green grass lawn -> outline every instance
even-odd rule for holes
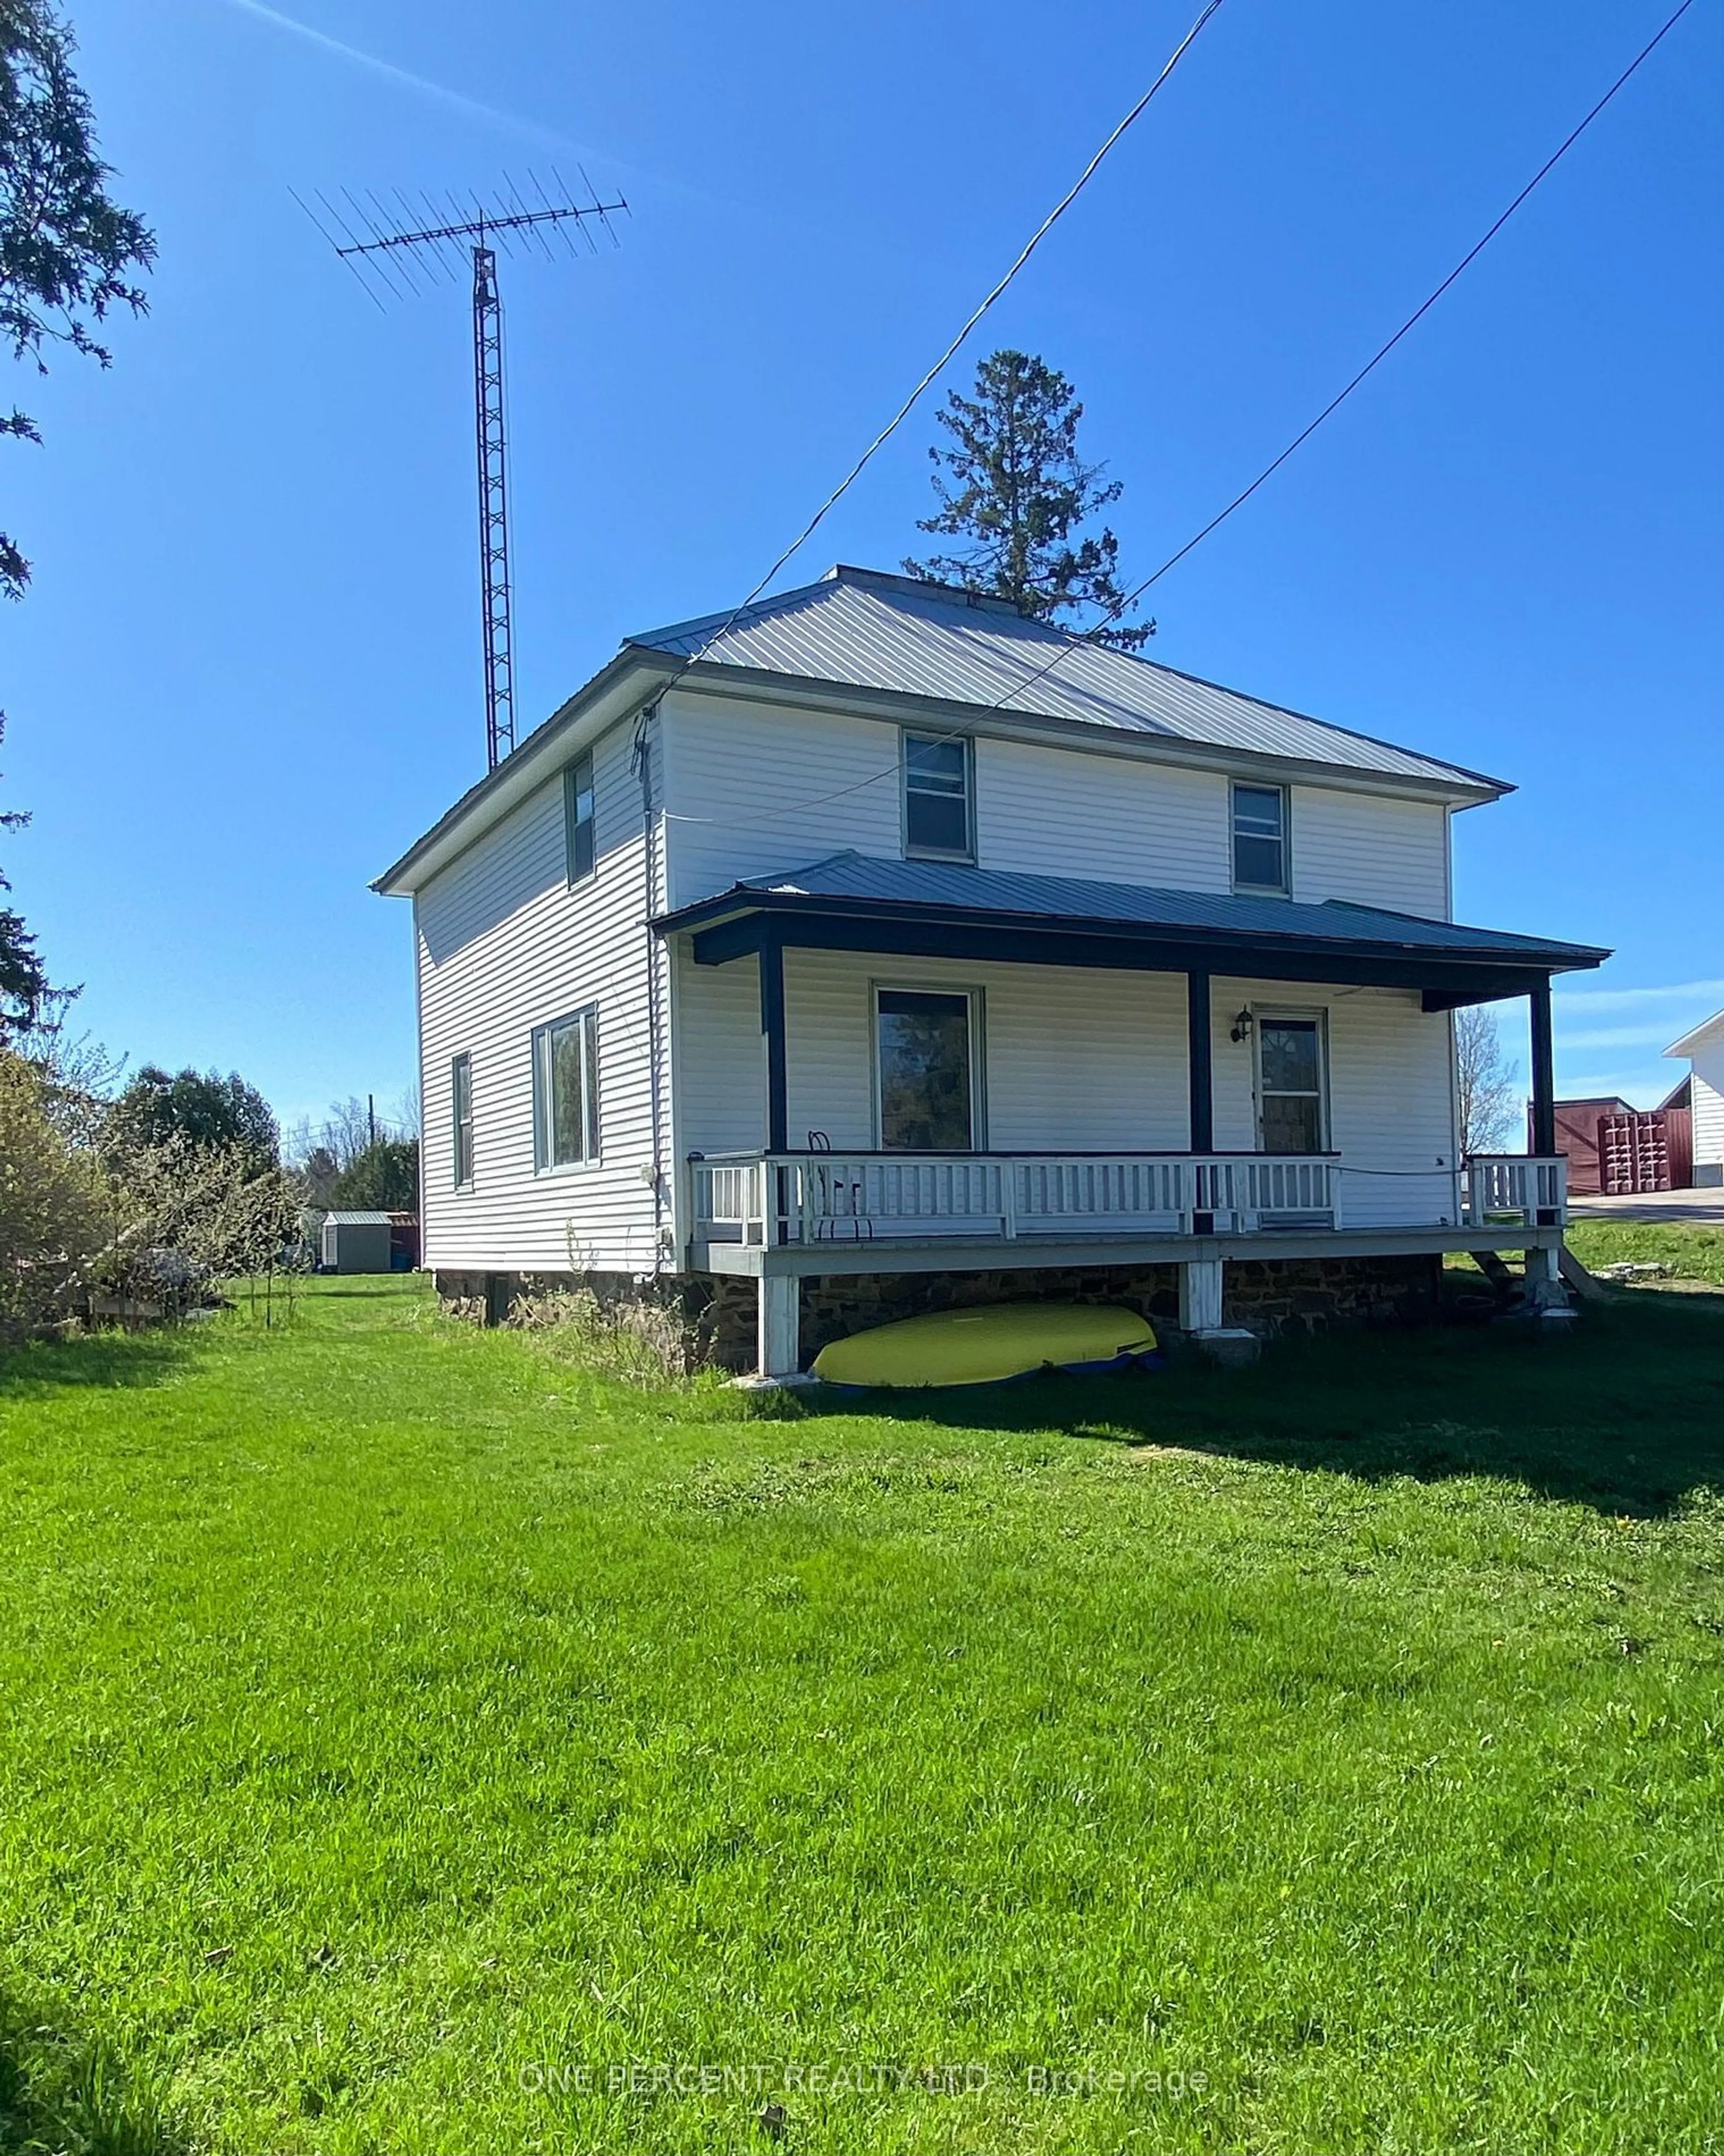
[[[187,2156],[192,2152],[726,2152],[773,2146],[757,2117],[776,2101],[791,2152],[1121,2152],[1702,2151],[1723,2146],[1724,1331],[1706,1297],[1619,1297],[1560,1343],[1491,1327],[1280,1347],[1248,1373],[1182,1366],[1152,1378],[765,1414],[719,1388],[634,1395],[585,1375],[545,1341],[448,1326],[413,1283],[338,1281],[312,1292],[285,1331],[236,1316],[178,1334],[30,1350],[0,1363],[0,1665],[9,1731],[0,1778],[0,2149]]]
[[[1674,1265],[1680,1276],[1724,1286],[1724,1229],[1691,1225],[1596,1220],[1571,1222],[1564,1239],[1583,1263],[1593,1268],[1616,1263],[1661,1263]]]

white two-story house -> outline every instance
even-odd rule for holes
[[[681,1288],[734,1320],[746,1308],[759,1371],[789,1374],[822,1335],[942,1299],[1060,1291],[1154,1301],[1198,1335],[1277,1307],[1281,1282],[1320,1310],[1326,1282],[1399,1293],[1452,1250],[1526,1250],[1532,1270],[1552,1273],[1565,1199],[1551,1120],[1550,977],[1609,954],[1452,920],[1450,819],[1506,791],[1501,782],[1080,640],[989,599],[890,574],[844,568],[752,608],[637,636],[377,882],[414,904],[423,1103],[423,1250],[445,1291],[485,1295],[494,1312],[523,1278],[583,1272]],[[1458,1156],[1452,1011],[1513,994],[1531,998],[1535,1156],[1467,1163]]]

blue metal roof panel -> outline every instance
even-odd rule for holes
[[[726,628],[727,615],[716,614],[647,633],[628,642],[701,661],[932,699],[1378,773],[1501,789],[1503,783],[1121,653],[1024,616],[1005,603],[881,572],[837,568],[822,581],[756,603]]]
[[[1537,960],[1566,957],[1593,964],[1609,954],[1599,949],[1329,901],[1318,903],[1250,896],[1142,887],[1078,878],[991,870],[960,864],[869,857],[847,851],[802,868],[740,882],[730,896],[744,903],[748,896],[819,899],[1054,919],[1235,933],[1258,940],[1287,937],[1425,950],[1436,953],[1497,956]]]

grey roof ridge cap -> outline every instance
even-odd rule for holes
[[[824,588],[825,579],[761,597],[736,608],[718,610],[641,632],[625,634],[619,642],[618,650],[637,648],[661,650],[664,642],[752,623],[795,600],[817,594]]]

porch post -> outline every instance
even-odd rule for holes
[[[1553,1055],[1551,989],[1548,978],[1529,993],[1531,1029],[1532,1151],[1535,1155],[1552,1156],[1556,1151]]]
[[[1188,1335],[1199,1335],[1219,1329],[1223,1324],[1224,1299],[1224,1261],[1218,1258],[1186,1260],[1180,1265],[1180,1327]]]
[[[767,1146],[768,1152],[781,1153],[788,1149],[788,1076],[782,945],[774,935],[763,939],[758,953],[761,1023],[766,1046],[767,1102]]]
[[[764,1273],[758,1281],[757,1328],[757,1374],[762,1380],[783,1379],[798,1376],[799,1369],[799,1279],[794,1276]]]
[[[1213,1147],[1211,1006],[1211,979],[1208,971],[1191,971],[1187,974],[1188,993],[1189,1111],[1189,1150],[1194,1153],[1208,1153]]]
[[[1532,1153],[1546,1157],[1555,1155],[1557,1144],[1554,1111],[1554,1069],[1551,988],[1548,978],[1530,993],[1532,1106]],[[1560,1224],[1560,1213],[1555,1209],[1535,1206],[1529,1218],[1541,1226]],[[1536,1184],[1537,1176],[1529,1169],[1529,1180]]]

